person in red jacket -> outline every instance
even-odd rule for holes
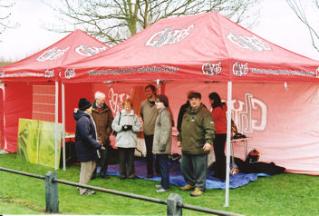
[[[220,97],[217,92],[213,92],[209,94],[209,99],[212,106],[212,118],[214,122],[215,128],[215,138],[213,144],[216,161],[215,162],[215,171],[214,176],[222,180],[225,180],[226,174],[226,158],[224,150],[225,148],[226,139],[227,127],[226,114],[227,108],[226,104],[222,102]]]

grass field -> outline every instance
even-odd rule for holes
[[[230,208],[224,208],[224,190],[209,190],[201,197],[191,198],[188,192],[182,192],[176,187],[172,187],[169,191],[180,194],[183,198],[184,203],[210,208],[234,212],[246,215],[319,215],[319,181],[317,176],[312,176],[288,174],[283,174],[277,176],[260,178],[246,186],[236,189],[230,190]],[[100,214],[123,215],[165,215],[167,210],[165,206],[102,193],[98,193],[93,196],[79,196],[77,191],[74,187],[59,185],[59,192],[60,212],[64,214]],[[44,186],[44,181],[8,173],[0,172],[0,213],[5,214],[32,214],[43,213],[45,207]],[[96,179],[91,181],[90,184],[106,188],[119,190],[162,199],[167,199],[169,193],[163,194],[157,194],[154,188],[155,182],[137,179],[133,180],[121,180],[115,176],[107,179]],[[13,153],[12,155],[0,155],[0,166],[37,174],[45,175],[50,169],[42,166],[30,164],[16,157]],[[77,182],[79,175],[79,166],[74,166],[64,171],[58,171],[58,178]],[[182,210],[184,215],[200,215],[198,212]]]

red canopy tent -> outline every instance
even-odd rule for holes
[[[319,140],[314,134],[319,133],[319,128],[308,124],[300,131],[300,123],[314,120],[319,120],[316,111],[319,107],[319,103],[311,102],[319,100],[314,94],[318,89],[319,62],[287,50],[268,41],[245,29],[216,13],[208,13],[198,15],[164,19],[147,28],[147,29],[115,47],[97,55],[66,66],[63,81],[67,83],[90,82],[102,82],[120,85],[120,81],[129,82],[163,80],[166,85],[166,92],[171,99],[174,114],[185,99],[186,90],[202,90],[207,98],[208,91],[218,90],[225,99],[227,95],[228,107],[232,107],[234,113],[228,112],[227,157],[229,170],[230,140],[230,118],[235,116],[242,125],[242,130],[250,132],[255,146],[262,148],[262,159],[275,162],[286,167],[288,171],[298,173],[319,174],[319,152],[318,148]],[[218,88],[221,84],[215,81],[228,81],[227,89]],[[226,184],[226,206],[228,206],[228,192],[229,179],[227,175]],[[235,97],[232,101],[232,81],[235,81]],[[250,88],[255,90],[254,95],[249,92]],[[300,103],[305,111],[301,111]],[[280,100],[285,104],[280,106]]]
[[[80,30],[75,31],[48,47],[22,60],[0,68],[0,80],[5,83],[4,120],[3,131],[4,129],[4,145],[3,149],[8,152],[15,152],[17,147],[18,118],[29,118],[53,121],[57,122],[62,120],[65,124],[67,131],[73,131],[74,127],[74,121],[71,114],[65,118],[59,114],[59,101],[63,105],[68,113],[72,113],[73,108],[77,106],[78,98],[81,96],[90,98],[92,94],[90,84],[82,85],[68,85],[65,92],[63,83],[59,92],[59,79],[61,71],[60,68],[71,63],[94,55],[109,48],[107,45],[90,36],[86,33]],[[68,99],[65,104],[59,97],[65,95]]]
[[[292,52],[273,44],[232,22],[226,18],[216,13],[207,13],[200,15],[163,19],[119,45],[100,54],[69,65],[64,69],[69,69],[67,74],[61,78],[66,82],[93,82],[109,80],[186,80],[190,79],[199,80],[249,80],[272,81],[278,80],[317,81],[317,76],[319,72],[319,62]]]
[[[60,74],[59,68],[71,63],[78,61],[106,50],[108,46],[80,30],[75,30],[75,31],[48,47],[30,56],[19,61],[0,68],[0,79],[3,81],[31,81],[36,82],[57,80]]]

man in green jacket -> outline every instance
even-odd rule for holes
[[[207,176],[207,155],[210,151],[212,147],[212,143],[215,135],[214,126],[210,113],[207,109],[201,102],[201,94],[198,92],[189,92],[188,98],[190,105],[183,117],[181,128],[181,133],[178,138],[179,140],[178,144],[182,149],[182,153],[181,170],[187,185],[180,188],[183,190],[194,190],[191,192],[191,196],[201,196],[205,189],[206,180]]]

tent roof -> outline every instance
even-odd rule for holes
[[[169,18],[161,20],[122,43],[97,55],[66,66],[68,76],[62,78],[69,82],[93,82],[109,80],[153,80],[157,79],[168,80],[188,80],[192,79],[203,80],[258,80],[262,81],[283,80],[297,80],[310,81],[319,80],[316,77],[319,72],[319,62],[287,50],[268,41],[247,30],[226,18],[216,13],[206,13],[198,15]]]
[[[108,46],[96,39],[90,36],[86,33],[80,30],[76,30],[69,34],[60,40],[48,47],[32,55],[17,62],[5,66],[0,69],[0,79],[5,80],[24,80],[26,79],[34,81],[38,81],[49,80],[54,79],[58,77],[57,71],[53,70],[63,66],[80,60],[96,54],[107,49]]]

